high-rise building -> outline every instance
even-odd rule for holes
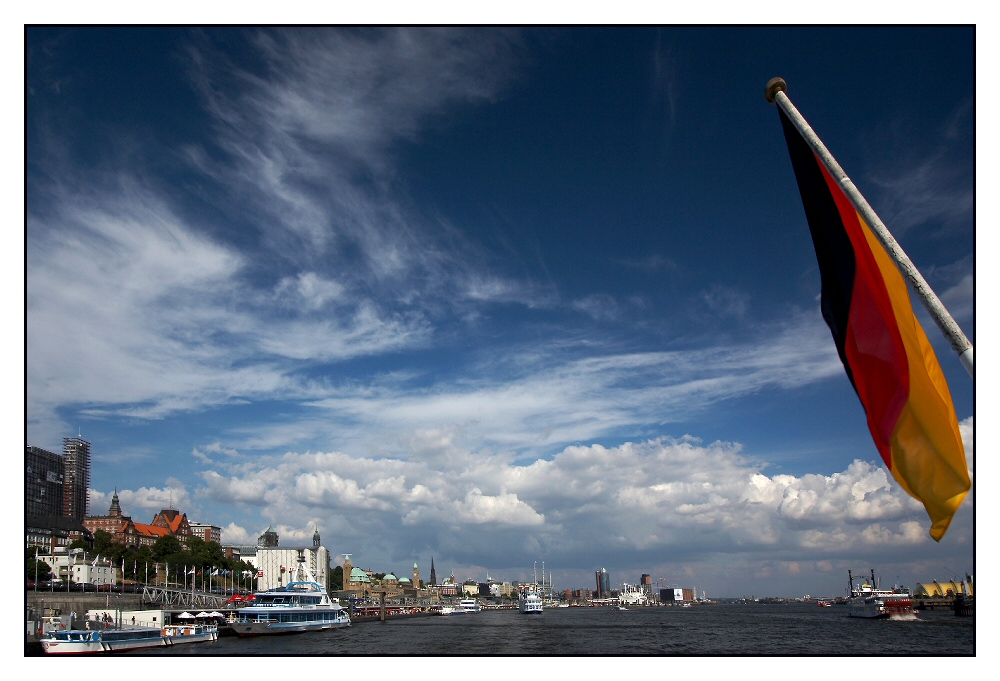
[[[602,567],[601,569],[595,572],[595,574],[597,585],[597,598],[608,598],[611,596],[610,581],[609,575],[606,569]]]
[[[62,515],[82,522],[88,514],[91,452],[91,443],[79,437],[63,438],[64,481],[63,490],[63,511]]]
[[[64,460],[60,455],[34,446],[27,446],[25,462],[25,516],[31,518],[63,515],[64,493]]]

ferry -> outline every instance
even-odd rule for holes
[[[218,626],[214,624],[174,624],[166,625],[161,629],[166,645],[170,646],[201,642],[212,642],[217,640],[219,633]]]
[[[121,652],[143,648],[160,647],[167,645],[161,629],[157,627],[126,627],[118,629],[76,630],[50,631],[40,642],[45,653],[50,654],[82,654],[112,652]]]
[[[522,592],[519,596],[519,609],[522,614],[543,614],[543,603],[541,598],[533,591]]]
[[[253,605],[240,608],[235,614],[235,619],[226,627],[234,634],[245,637],[250,636],[297,633],[347,627],[351,624],[349,613],[341,607],[338,599],[331,599],[322,585],[318,583],[305,567],[303,555],[300,551],[297,566],[289,583],[283,587],[254,594]]]
[[[464,599],[460,601],[460,607],[464,612],[469,613],[481,612],[481,606],[477,603],[475,599]]]
[[[891,590],[881,590],[872,570],[870,583],[861,583],[855,586],[853,577],[849,569],[849,582],[850,596],[848,600],[850,617],[871,619],[916,620],[918,615],[912,606],[911,592],[904,588],[895,588]]]

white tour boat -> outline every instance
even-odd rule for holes
[[[165,625],[161,630],[167,646],[171,646],[192,643],[217,641],[219,632],[216,624],[175,624]]]
[[[519,609],[522,614],[543,614],[543,600],[533,591],[524,591],[519,596]]]
[[[304,558],[300,552],[297,567],[288,585],[273,590],[256,593],[252,605],[239,609],[228,627],[232,632],[240,636],[249,636],[297,633],[347,627],[351,624],[348,612],[342,608],[337,599],[331,599],[322,585],[316,582],[304,565]]]
[[[475,599],[464,599],[460,601],[460,607],[464,612],[469,613],[481,612],[481,607]]]
[[[905,589],[881,590],[872,571],[871,582],[855,585],[850,569],[849,578],[850,596],[848,600],[850,617],[873,619],[884,618],[895,620],[917,620],[917,614],[912,605],[912,598],[910,592]]]
[[[40,642],[45,653],[52,654],[79,654],[113,652],[121,652],[138,649],[167,646],[161,629],[157,627],[125,627],[112,629],[50,631]]]

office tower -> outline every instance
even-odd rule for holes
[[[91,450],[91,443],[79,437],[63,438],[64,479],[63,492],[63,508],[62,515],[82,522],[89,512],[89,493]]]
[[[60,455],[34,446],[27,446],[25,462],[25,517],[61,516],[63,512],[64,496],[64,460]]]

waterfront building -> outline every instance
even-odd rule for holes
[[[68,574],[73,584],[89,584],[97,586],[108,586],[116,584],[118,575],[116,567],[107,559],[96,556],[91,560],[89,555],[81,550],[68,551],[63,549],[50,555],[39,555],[39,559],[49,565],[54,578],[64,585]]]
[[[257,569],[257,590],[266,590],[287,585],[293,578],[300,553],[304,558],[306,567],[313,575],[316,581],[326,589],[330,562],[330,554],[324,546],[309,546],[305,547],[257,547],[254,564]]]
[[[82,522],[87,515],[89,508],[89,495],[91,452],[91,443],[79,437],[63,438],[64,479],[63,494],[63,515]]]
[[[185,544],[188,537],[192,536],[190,525],[187,519],[186,512],[184,515],[173,508],[161,510],[154,518],[151,524],[154,527],[164,528],[179,539],[182,544]]]
[[[40,553],[53,554],[60,550],[64,551],[71,543],[77,540],[82,540],[89,546],[93,546],[93,534],[85,526],[74,519],[58,515],[54,516],[28,517],[25,520],[26,542],[26,547],[37,547]]]
[[[236,553],[240,559],[252,565],[257,569],[257,590],[266,590],[287,585],[292,580],[300,552],[304,558],[306,567],[313,575],[317,583],[327,588],[330,563],[330,552],[321,545],[321,538],[317,527],[314,532],[311,546],[289,547],[279,547],[279,536],[269,524],[268,529],[260,536],[256,547],[229,547],[231,554]]]
[[[26,447],[25,466],[25,516],[30,517],[61,516],[63,513],[64,459],[58,454],[30,445]]]
[[[107,515],[101,516],[88,516],[83,520],[83,525],[92,532],[103,531],[109,533],[113,542],[119,543],[131,546],[149,545],[153,542],[142,542],[142,535],[130,517],[123,514],[116,490],[113,495],[111,504]]]
[[[130,546],[152,546],[162,536],[174,535],[184,545],[192,534],[186,516],[173,509],[164,509],[154,516],[152,523],[148,524],[133,521],[131,517],[123,514],[116,490],[107,515],[86,517],[82,523],[91,533],[100,530],[110,533],[112,541]]]
[[[940,582],[936,580],[930,583],[918,583],[913,595],[916,597],[951,597],[965,593],[970,596],[974,596],[974,580],[967,576],[966,582],[958,582],[952,581]]]
[[[611,595],[610,582],[610,578],[606,569],[602,567],[595,573],[597,590],[596,588],[596,598],[609,598]]]
[[[258,538],[257,547],[270,548],[277,547],[279,544],[279,537],[275,530],[269,525],[268,529]]]
[[[189,522],[189,526],[191,535],[201,538],[205,542],[212,542],[221,543],[221,527],[215,526],[210,524]]]

